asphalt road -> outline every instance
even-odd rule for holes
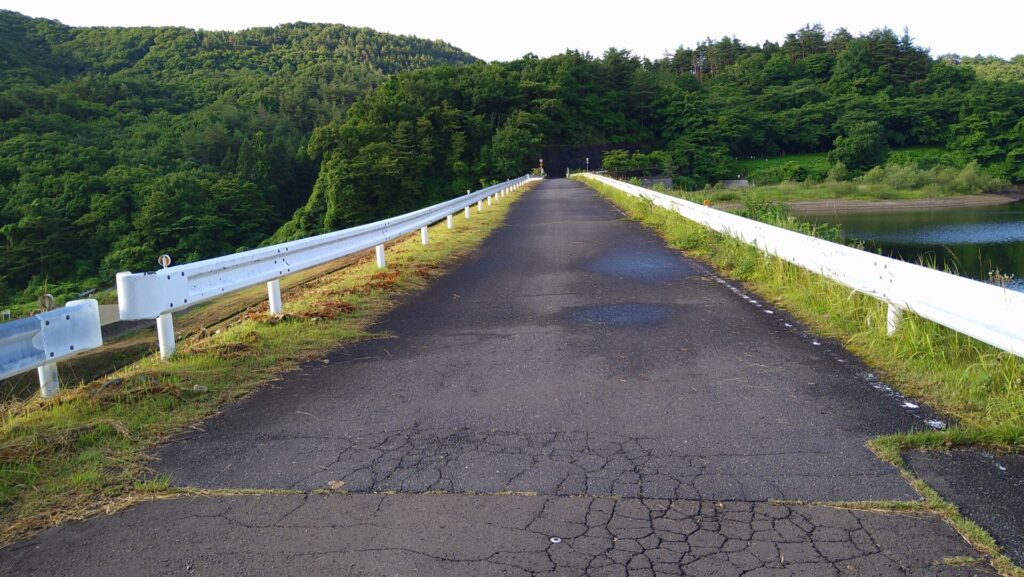
[[[977,554],[938,518],[801,506],[781,506],[740,502],[678,501],[572,497],[449,495],[275,495],[182,499],[143,504],[116,516],[60,527],[37,542],[3,554],[0,575],[148,577],[165,576],[442,576],[505,577],[590,575],[596,577],[683,575],[699,577],[856,575],[860,577],[992,575],[982,566],[944,566],[939,559]]]
[[[538,188],[519,204],[474,258],[393,312],[376,328],[394,336],[344,348],[230,409],[204,426],[204,431],[160,450],[157,468],[180,484],[203,487],[318,489],[342,480],[350,491],[538,492],[543,494],[702,499],[789,499],[814,500],[912,499],[916,497],[895,469],[877,460],[863,445],[869,436],[912,428],[917,422],[866,384],[853,364],[841,364],[781,320],[733,294],[653,234],[577,183],[557,179]]]
[[[943,558],[973,554],[953,530],[935,517],[766,504],[771,499],[810,501],[917,500],[896,470],[878,460],[863,445],[869,436],[926,427],[920,417],[906,412],[840,347],[807,334],[796,322],[689,261],[581,184],[554,179],[529,192],[473,257],[389,314],[376,329],[390,336],[343,348],[234,405],[193,433],[160,449],[154,467],[180,485],[210,488],[292,489],[301,494],[195,498],[145,504],[117,516],[66,526],[0,552],[0,575],[280,574],[325,575],[525,574],[656,575],[964,575],[987,574],[985,565],[947,566]],[[323,489],[348,491],[347,495],[319,495]]]
[[[1007,555],[1019,565],[1024,567],[1024,455],[995,455],[980,450],[958,449],[947,452],[906,452],[903,456],[907,465],[945,499],[955,504],[962,513],[988,531]]]

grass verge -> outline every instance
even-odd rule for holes
[[[20,540],[37,531],[59,523],[117,511],[142,501],[176,496],[167,479],[158,478],[142,481],[150,448],[215,413],[218,408],[241,397],[278,376],[349,342],[382,336],[370,332],[370,326],[397,303],[401,295],[418,290],[480,244],[493,229],[501,224],[511,202],[522,193],[521,189],[479,213],[474,210],[469,221],[458,215],[451,231],[443,222],[430,228],[430,243],[424,247],[416,234],[388,248],[388,269],[379,272],[372,260],[366,259],[284,292],[285,316],[268,318],[265,303],[250,309],[217,332],[201,331],[180,341],[176,356],[165,362],[151,355],[112,374],[107,379],[64,390],[58,397],[47,400],[37,397],[4,405],[0,418],[0,546]]]
[[[927,186],[919,188],[904,188],[881,182],[838,181],[816,183],[788,182],[767,186],[759,186],[743,189],[711,189],[707,191],[685,192],[671,192],[683,198],[700,203],[705,199],[715,203],[738,202],[747,198],[765,201],[782,202],[795,202],[825,200],[847,200],[868,201],[891,200],[919,200],[982,194],[975,190],[960,190],[936,186]]]
[[[1001,556],[993,540],[984,531],[961,515],[905,467],[898,451],[909,448],[942,450],[953,446],[982,446],[995,450],[1019,452],[1024,448],[1024,360],[909,313],[905,315],[896,334],[886,337],[886,305],[811,272],[762,253],[751,246],[698,225],[673,212],[653,206],[651,202],[628,195],[606,185],[575,176],[623,209],[628,215],[659,233],[670,245],[714,266],[724,275],[744,282],[764,300],[787,310],[821,335],[839,340],[868,365],[876,368],[886,381],[910,397],[920,399],[939,412],[953,418],[958,424],[945,430],[901,434],[875,439],[872,446],[882,458],[898,466],[914,487],[925,497],[928,508],[942,515],[983,552],[991,556],[997,569],[1004,575],[1024,576],[1009,559]]]

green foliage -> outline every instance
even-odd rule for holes
[[[827,182],[834,183],[844,181],[848,179],[850,175],[849,171],[846,166],[842,161],[837,161],[830,167],[826,177]]]
[[[964,194],[973,194],[991,192],[1004,188],[1006,183],[990,174],[973,161],[960,169],[939,165],[926,170],[911,164],[889,164],[884,167],[877,166],[855,180],[855,182],[871,185],[883,185],[894,190],[926,190],[936,195],[953,193]]]
[[[621,149],[606,150],[602,155],[602,164],[605,170],[617,176],[636,175],[652,176],[657,175],[666,175],[671,176],[678,168],[678,163],[671,153],[664,151],[653,151],[646,154],[638,151],[631,153]]]
[[[1024,55],[1018,55],[1009,60],[1005,60],[994,56],[957,57],[953,56],[945,57],[950,61],[973,69],[980,78],[991,81],[1012,82],[1024,83]]]
[[[68,292],[112,284],[116,270],[153,270],[157,255],[168,252],[179,262],[224,254],[260,243],[308,199],[318,165],[306,149],[314,128],[342,117],[355,100],[400,70],[443,64],[474,62],[472,57],[446,44],[337,25],[297,24],[235,32],[214,32],[172,28],[71,28],[56,22],[0,10],[0,255],[4,275],[0,304],[22,299],[34,302],[41,285],[68,287]]]
[[[828,157],[830,164],[842,163],[848,170],[863,171],[882,164],[888,155],[888,147],[885,137],[883,127],[876,121],[859,123],[851,127],[846,134],[836,138],[833,150],[829,152]]]
[[[831,167],[824,153],[814,153],[765,158],[756,158],[741,161],[737,163],[737,173],[759,186],[787,181],[794,182],[809,180],[820,181],[829,177]]]
[[[526,112],[522,110],[516,110],[505,124],[496,130],[492,139],[490,149],[491,163],[494,169],[494,174],[506,178],[518,176],[524,166],[530,166],[535,158],[540,155],[542,148],[542,132],[540,128],[546,119],[537,115]]]
[[[846,240],[841,228],[836,225],[815,223],[799,219],[791,215],[788,207],[781,202],[769,199],[763,196],[750,195],[743,197],[743,209],[738,214],[747,218],[815,237],[842,244],[846,244]]]
[[[647,97],[637,98],[637,92],[653,94],[658,87],[645,62],[625,51],[609,50],[601,60],[574,51],[543,60],[530,56],[514,62],[451,67],[443,66],[402,74],[386,82],[350,109],[345,120],[316,129],[308,148],[322,158],[319,177],[310,200],[270,240],[276,241],[314,234],[389,216],[459,195],[482,184],[526,174],[535,167],[546,143],[624,142],[639,137],[654,138],[649,129],[652,103]],[[643,155],[643,163],[671,164],[663,153],[650,157]]]
[[[7,293],[16,295],[31,283],[109,285],[112,273],[122,268],[152,268],[155,256],[168,251],[179,262],[366,222],[462,194],[467,189],[534,170],[546,147],[586,147],[594,169],[599,150],[605,150],[604,168],[629,176],[664,174],[686,189],[700,189],[740,174],[758,183],[839,181],[886,164],[886,150],[899,150],[887,163],[927,170],[943,165],[959,170],[977,161],[976,177],[963,176],[962,189],[987,188],[984,174],[1011,181],[1024,181],[1024,84],[1014,79],[1021,60],[931,58],[908,37],[883,28],[855,37],[844,29],[828,32],[819,25],[806,26],[777,43],[747,45],[734,38],[710,39],[653,61],[613,48],[598,57],[573,51],[543,59],[530,55],[512,62],[484,64],[448,45],[342,26],[301,23],[232,33],[169,28],[124,29],[76,28],[1,11],[0,23],[0,256]]]

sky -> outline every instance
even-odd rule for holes
[[[649,0],[601,1],[516,0],[504,3],[458,0],[391,1],[387,0],[288,0],[239,2],[211,0],[148,1],[144,0],[0,0],[0,7],[32,16],[51,18],[72,26],[182,26],[212,30],[235,30],[300,21],[334,23],[373,28],[380,31],[443,40],[485,60],[511,60],[530,52],[543,57],[573,49],[599,55],[612,46],[654,59],[683,45],[692,47],[707,37],[733,36],[749,44],[783,40],[786,34],[810,23],[820,23],[829,31],[843,26],[855,34],[886,26],[900,33],[907,26],[917,45],[931,49],[931,54],[992,55],[1008,58],[1024,52],[1019,30],[1024,7],[1018,0],[931,1],[865,0],[838,2],[829,0],[723,1],[653,1]]]

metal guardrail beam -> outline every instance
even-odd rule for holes
[[[887,328],[889,335],[896,330],[903,311],[908,310],[924,318],[1018,356],[1024,357],[1024,293],[1015,291],[864,251],[766,224],[599,175],[583,173],[583,177],[608,185],[633,196],[649,199],[656,205],[676,212],[686,218],[750,244],[765,252],[888,303]]]
[[[377,265],[382,269],[386,266],[383,244],[420,228],[423,244],[428,242],[426,227],[447,218],[449,229],[453,224],[451,216],[462,210],[469,219],[471,205],[476,204],[478,212],[487,204],[530,181],[533,177],[525,176],[498,184],[413,212],[377,222],[311,237],[216,258],[168,267],[158,271],[143,273],[121,272],[116,275],[119,315],[122,320],[156,319],[161,356],[167,358],[174,353],[173,313],[231,292],[267,282],[271,314],[282,313],[279,278],[376,246]]]
[[[89,299],[69,302],[65,307],[26,318],[0,324],[0,380],[38,368],[42,396],[49,397],[59,392],[59,383],[57,378],[56,363],[80,353],[102,346],[99,307],[96,300]]]

